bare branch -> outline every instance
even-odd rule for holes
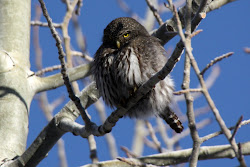
[[[166,124],[164,124],[162,119],[157,117],[156,119],[157,123],[158,130],[164,142],[167,147],[168,150],[171,151],[174,149],[173,144],[172,139],[170,139],[167,133],[167,129],[165,125]],[[183,133],[182,131],[181,135]]]
[[[162,150],[161,145],[157,138],[155,134],[155,132],[152,126],[149,121],[145,121],[145,123],[148,129],[150,135],[153,141],[157,148],[158,152],[160,152],[161,154]]]
[[[217,57],[208,64],[207,65],[201,72],[200,74],[203,75],[204,75],[204,74],[206,71],[207,70],[216,63],[224,59],[229,57],[235,53],[232,52],[228,52],[230,53],[227,53],[221,56]]]
[[[75,56],[79,56],[85,59],[90,62],[94,61],[93,60],[93,58],[88,55],[81,52],[76,51],[72,51],[72,55]]]
[[[143,120],[136,120],[134,131],[133,139],[132,150],[133,153],[138,156],[141,156],[143,152],[144,148],[144,142],[143,142],[146,135],[145,124]]]
[[[197,13],[197,15],[196,17],[192,19],[192,30],[194,30],[199,23],[203,17],[200,17],[205,13],[203,12],[207,13],[210,12],[227,4],[234,1],[235,0],[216,0],[214,1],[208,0],[205,8],[197,8],[198,5],[199,7],[201,2],[202,4],[202,0],[195,0],[197,1],[193,1],[193,6],[192,4],[193,10],[193,14]],[[175,24],[175,17],[172,17],[172,18],[168,20],[161,26],[152,33],[152,35],[160,39],[162,44],[163,45],[164,45],[176,35],[178,35],[174,32],[177,32],[177,28]],[[186,5],[181,8],[180,8],[178,12],[180,17],[181,22],[182,20],[182,25],[184,25],[184,21],[185,11]],[[199,9],[200,13],[197,12]]]
[[[241,116],[237,122],[234,130],[232,135],[231,140],[235,137],[236,133],[238,130],[243,119],[243,116]]]
[[[49,104],[46,92],[42,92],[38,97],[39,105],[48,121],[51,121],[53,118],[53,110],[64,101],[64,98],[62,95],[63,98],[58,98],[51,104]],[[42,68],[42,52],[39,41],[39,27],[34,27],[33,29],[34,34],[34,38],[33,38],[36,56],[36,66],[38,70],[41,70]],[[59,139],[57,142],[58,148],[58,154],[60,161],[60,166],[63,167],[67,167],[67,159],[65,150],[64,143],[63,139]],[[36,6],[36,13],[35,20],[40,20],[40,19],[42,12],[40,7],[38,6]]]
[[[207,11],[208,12],[218,9],[227,4],[236,1],[234,0],[214,0],[216,1],[212,1],[208,6]]]
[[[47,67],[45,68],[36,72],[35,73],[36,76],[41,76],[47,72],[50,72],[61,69],[61,65],[53,65],[55,66]]]
[[[190,38],[193,38],[194,37],[203,31],[204,30],[199,29],[201,30],[197,30],[193,32],[190,36]]]
[[[53,27],[52,20],[49,16],[44,2],[42,1],[44,0],[39,0],[44,15],[48,23],[50,29],[53,36],[56,41],[56,45],[58,49],[60,64],[61,62],[61,73],[63,77],[64,83],[66,85],[69,95],[70,99],[74,102],[81,114],[83,120],[84,120],[87,129],[91,128],[92,124],[93,124],[89,118],[80,102],[80,99],[76,96],[75,95],[72,89],[72,87],[70,83],[69,77],[68,77],[66,65],[64,57],[66,56],[63,50],[62,43],[61,45],[61,40],[55,28]]]
[[[32,76],[30,76],[30,78],[34,78],[30,81],[34,82],[34,88],[36,92],[36,93],[45,91],[49,90],[54,89],[63,85],[64,85],[64,82],[60,73],[46,77],[41,78],[34,75]],[[67,71],[68,75],[70,76],[69,80],[70,82],[78,80],[86,77],[89,76],[89,71],[91,67],[91,64],[85,64],[73,68],[69,68]]]
[[[198,88],[194,89],[188,89],[177,91],[172,94],[176,95],[180,95],[190,92],[202,92],[202,89]]]
[[[50,150],[55,144],[66,132],[61,129],[60,128],[60,121],[65,118],[67,118],[73,121],[77,118],[80,114],[76,107],[72,101],[69,101],[64,107],[49,123],[40,133],[34,141],[24,153],[19,157],[12,162],[13,165],[18,164],[19,167],[22,167],[19,165],[28,166],[37,166],[38,163],[47,156],[47,154]],[[79,97],[84,108],[87,108],[96,101],[98,100],[99,96],[95,83],[92,83],[83,90],[79,96]]]
[[[155,10],[155,8],[150,0],[146,0],[146,2],[148,6],[152,12],[154,16],[159,24],[160,25],[164,24],[164,23],[161,18],[159,13],[158,12],[156,8]]]
[[[220,67],[215,65],[216,66],[212,67],[211,72],[207,78],[206,77],[205,83],[208,89],[210,89],[211,88],[218,77],[220,73]],[[178,96],[174,96],[174,101],[178,102],[181,101],[185,100],[184,95],[176,95]],[[200,97],[203,94],[200,92],[192,92],[192,97],[193,95],[194,100]],[[199,89],[201,88],[200,84],[194,89]]]
[[[190,61],[189,54],[192,54],[191,51],[192,50],[191,45],[191,31],[192,33],[191,26],[192,4],[192,0],[187,0],[186,9],[186,14],[185,12],[186,18],[185,17],[186,25],[186,31],[187,39],[185,36],[183,32],[182,31],[182,27],[180,19],[177,11],[175,7],[172,3],[171,0],[168,0],[169,4],[169,7],[172,11],[176,19],[176,22],[179,34],[184,44],[186,51],[185,59],[184,76],[182,87],[185,90],[190,88]],[[190,157],[190,167],[193,167],[197,166],[198,158],[200,149],[201,141],[197,130],[194,113],[193,108],[193,98],[190,93],[191,92],[186,92],[184,95],[186,100],[187,110],[188,123],[190,131],[191,136],[193,141],[193,146],[192,153]]]
[[[137,164],[149,164],[162,166],[173,165],[188,162],[191,154],[192,149],[185,149],[183,150],[175,151],[158,154],[143,157],[135,159],[133,158],[129,158],[130,162],[131,160]],[[218,145],[216,146],[204,146],[200,148],[199,156],[199,160],[218,159],[225,158],[229,158],[231,159],[235,157],[234,151],[231,149],[231,145]],[[120,162],[117,160],[113,160],[111,161],[104,161],[96,164],[92,164],[81,166],[84,167],[93,167],[97,165],[104,167],[116,167],[120,165],[124,165],[124,162]],[[250,142],[245,143],[241,144],[242,154],[243,155],[250,155]]]
[[[200,82],[201,86],[202,90],[203,88],[203,93],[215,116],[217,121],[219,124],[223,132],[232,146],[232,147],[235,152],[237,159],[238,157],[239,162],[241,162],[239,159],[238,152],[238,148],[236,143],[234,139],[233,140],[229,140],[231,139],[231,134],[229,130],[227,128],[224,121],[223,120],[220,115],[218,110],[215,105],[207,89],[202,75],[200,75],[200,71],[196,61],[192,53],[191,48],[192,47],[187,46],[186,39],[182,31],[182,27],[180,25],[181,23],[177,13],[174,7],[173,6],[173,11],[174,11],[177,22],[178,31],[181,38],[183,42],[186,49],[187,54],[189,57],[191,61],[191,64]],[[242,164],[240,164],[244,166],[246,165]],[[200,21],[201,19],[202,18],[198,19]]]
[[[139,156],[136,155],[127,148],[123,146],[121,146],[121,150],[125,152],[128,158],[136,158]]]
[[[99,161],[97,155],[97,149],[96,142],[93,135],[89,135],[91,136],[88,136],[88,141],[90,149],[90,157],[92,161],[92,163],[97,163]]]
[[[83,1],[82,3],[83,0],[78,0],[77,7],[75,11],[76,16],[77,15],[80,15],[80,10],[83,5]]]
[[[48,27],[48,23],[46,23],[39,21],[32,21],[29,23],[33,26],[47,27]],[[58,23],[53,23],[53,26],[56,28],[61,28],[62,25]]]
[[[246,163],[244,159],[244,157],[242,153],[242,148],[241,143],[238,143],[238,145],[239,151],[238,149],[239,154],[239,158],[238,158],[240,162],[240,163],[242,166],[246,166],[247,167]]]
[[[108,145],[110,154],[113,159],[117,158],[118,157],[118,153],[116,143],[116,141],[112,133],[113,132],[106,134],[105,137],[106,140]],[[104,102],[100,100],[99,100],[94,104],[97,110],[100,117],[102,123],[104,123],[107,117],[106,115]]]
[[[173,145],[177,143],[181,139],[189,135],[190,133],[190,129],[186,129],[180,134],[176,135],[171,138],[172,142]],[[205,119],[201,121],[197,123],[196,122],[196,127],[197,129],[201,129],[206,126],[210,124],[211,124],[212,120],[211,122],[211,119]],[[202,141],[201,142],[202,144]]]
[[[60,162],[60,167],[68,167],[67,163],[66,154],[64,143],[63,139],[59,139],[57,143],[58,147],[58,151]]]
[[[217,132],[216,132],[205,136],[200,139],[204,142],[219,135],[223,134],[223,132],[221,131]],[[244,125],[250,124],[250,119],[248,120],[242,121],[240,124],[239,128]],[[236,128],[235,126],[233,127],[227,128],[230,130],[232,130]]]

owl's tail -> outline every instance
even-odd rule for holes
[[[160,114],[159,116],[166,121],[173,130],[175,130],[176,133],[180,133],[182,132],[184,128],[181,122],[176,114],[168,107],[167,107],[164,113]]]

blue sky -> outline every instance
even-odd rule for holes
[[[243,47],[250,47],[250,23],[249,19],[250,13],[249,7],[250,1],[246,0],[239,0],[226,5],[219,9],[207,14],[207,16],[201,23],[198,28],[204,31],[192,39],[193,53],[201,70],[214,58],[228,52],[234,52],[234,55],[218,63],[220,70],[220,74],[209,92],[227,125],[233,127],[242,114],[245,120],[250,118],[249,88],[250,80],[249,73],[250,75],[250,55],[243,52]],[[80,23],[87,42],[87,49],[92,57],[101,44],[103,30],[110,21],[116,18],[129,15],[120,9],[115,0],[104,1],[93,0],[89,1],[83,1],[83,6],[81,10]],[[83,165],[91,162],[89,158],[89,148],[86,140],[68,133],[62,137],[65,141],[68,165],[71,167]],[[40,44],[43,51],[43,66],[46,67],[59,64],[55,42],[52,38],[48,28],[40,28]],[[134,130],[134,121],[127,118],[120,120],[113,129],[113,133],[118,147],[122,146],[131,147]],[[47,122],[36,100],[33,100],[30,113],[30,120],[28,142],[28,146],[47,124]],[[65,11],[65,7],[60,0],[49,1],[45,0],[50,15],[54,22],[58,23],[62,21]],[[238,166],[237,160],[223,159],[221,160],[213,160],[201,161],[197,164],[202,167],[213,166]],[[176,84],[176,90],[180,90],[183,77],[183,68],[184,58],[182,57],[171,74]],[[219,130],[219,127],[211,111],[207,114],[197,119],[199,121],[205,118],[210,118],[214,121],[211,124],[199,131],[200,137]],[[104,137],[96,137],[98,156],[100,160],[109,160],[110,158]],[[125,1],[140,17],[144,18],[146,10],[146,2],[142,0],[133,1],[127,0]],[[42,161],[39,166],[59,166],[57,151],[57,145],[49,153],[47,158]],[[250,130],[249,125],[240,129],[236,136],[237,142],[245,142],[250,140],[250,135],[246,132]],[[67,96],[66,87],[62,87],[48,92],[49,101],[52,101],[62,95]],[[202,146],[210,145],[229,144],[223,135],[203,143]],[[192,141],[190,136],[179,142],[183,148],[188,148],[192,147]],[[31,69],[36,72],[34,48],[31,40]],[[70,25],[70,32],[72,45],[75,50],[80,50],[77,47],[72,25]],[[94,122],[100,124],[99,118],[95,110],[92,106],[89,110]],[[202,97],[194,102],[195,109],[206,105],[206,100]],[[174,48],[180,37],[176,37],[165,46],[166,49]],[[192,69],[191,76],[191,87],[196,87],[199,83]],[[158,153],[156,151],[146,147],[143,155]],[[182,113],[186,114],[186,107],[184,101],[179,104]],[[32,21],[34,18],[34,9],[38,1],[32,0]],[[166,20],[173,16],[169,13],[163,15],[161,19]],[[56,114],[68,100],[68,98],[64,103],[64,104],[55,109]],[[118,149],[120,157],[125,157],[124,153]],[[210,74],[211,69],[205,73],[205,78]],[[246,157],[247,164],[250,164],[250,157]],[[78,117],[78,122],[83,122]],[[183,125],[187,128],[187,122]],[[43,17],[41,21],[46,21]],[[108,109],[108,114],[112,110]],[[159,26],[156,24],[155,29]]]

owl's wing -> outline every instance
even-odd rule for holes
[[[114,67],[115,75],[117,80],[120,84],[122,90],[126,89],[135,90],[143,84],[163,67],[166,61],[165,50],[155,38],[147,37],[141,37],[134,40],[117,55],[114,60]]]
[[[107,104],[112,107],[113,107],[118,103],[117,100],[117,85],[113,76],[112,69],[113,60],[114,56],[114,49],[110,48],[106,48],[106,47],[102,45],[98,50],[95,55],[95,58],[93,63],[92,72],[93,72],[96,83],[97,89],[99,90],[100,94],[103,98],[106,103]]]

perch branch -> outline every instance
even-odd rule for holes
[[[61,111],[54,116],[54,117],[48,124],[40,133],[34,141],[24,153],[19,157],[12,162],[12,164],[18,166],[18,167],[31,166],[37,166],[40,161],[45,158],[50,150],[56,143],[66,132],[67,131],[63,131],[60,127],[60,123],[62,119],[67,118],[71,120],[72,121],[76,120],[76,119],[80,114],[76,107],[72,101],[70,101],[65,105]],[[88,107],[99,99],[99,94],[96,88],[96,87],[95,83],[91,83],[91,84],[84,88],[84,89],[79,95],[79,97],[84,108],[88,108]]]

